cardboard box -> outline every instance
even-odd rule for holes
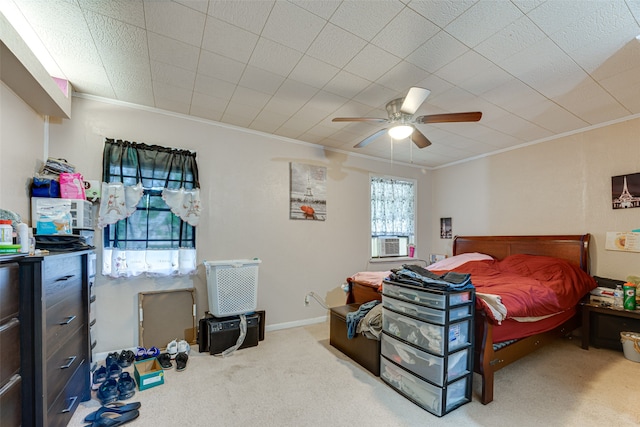
[[[134,363],[134,376],[140,391],[159,385],[164,384],[164,371],[156,358],[152,358],[139,361]]]

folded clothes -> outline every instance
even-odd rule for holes
[[[438,275],[417,265],[403,265],[402,269],[391,270],[392,274],[390,276],[391,280],[403,283],[425,287],[430,287],[443,290],[456,291],[474,288],[471,282],[471,274],[452,272],[448,272],[441,276]]]

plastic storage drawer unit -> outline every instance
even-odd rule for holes
[[[449,292],[445,292],[433,289],[421,289],[414,286],[402,285],[397,285],[387,281],[383,281],[383,285],[382,294],[388,296],[429,307],[445,310],[452,306],[468,303],[472,300],[471,291]]]
[[[381,360],[381,370],[380,375],[381,379],[401,394],[424,409],[438,416],[442,416],[470,400],[468,390],[470,387],[469,379],[471,375],[468,375],[450,384],[445,388],[438,387],[416,377],[402,368],[394,364],[383,357]]]
[[[461,348],[470,344],[470,320],[466,320],[455,322],[445,326],[431,324],[396,313],[383,307],[383,330],[389,334],[430,352],[439,355],[445,355],[454,350]]]
[[[405,314],[430,322],[441,324],[445,324],[447,320],[452,321],[458,320],[467,317],[471,315],[471,304],[464,305],[448,310],[444,310],[434,309],[407,302],[383,295],[382,298],[383,307],[385,307],[396,312]]]
[[[436,356],[415,348],[383,333],[381,337],[381,354],[390,360],[421,377],[439,386],[443,386],[448,382],[456,379],[470,373],[470,348],[466,348],[451,354],[447,357]]]

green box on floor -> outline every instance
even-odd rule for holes
[[[140,391],[146,390],[147,389],[164,383],[164,371],[155,357],[150,359],[142,360],[134,363],[134,375]]]

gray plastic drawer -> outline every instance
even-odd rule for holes
[[[415,303],[434,308],[443,309],[447,309],[447,294],[430,292],[403,286],[396,285],[385,281],[383,284],[382,294],[409,302]],[[471,291],[460,291],[462,292],[449,293],[449,305],[452,306],[467,303],[471,300]]]
[[[470,344],[470,319],[449,324],[448,326],[443,326],[431,324],[396,313],[387,309],[383,305],[382,321],[383,319],[383,331],[390,335],[401,339],[429,352],[439,355],[445,355],[445,340],[448,340],[448,353],[466,346]]]
[[[383,306],[397,312],[402,313],[430,322],[441,324],[445,324],[447,319],[446,320],[447,310],[435,309],[404,301],[384,295],[383,294],[382,299]],[[465,305],[449,309],[449,320],[454,321],[469,316],[471,313],[471,305]]]
[[[469,359],[470,347],[444,357],[436,356],[422,351],[393,338],[385,334],[382,334],[381,341],[381,354],[399,365],[421,377],[437,385],[442,386],[447,382],[455,379],[469,373]],[[447,362],[447,369],[445,372],[445,359]]]
[[[381,361],[380,377],[389,385],[403,395],[424,409],[436,415],[441,416],[470,400],[470,396],[467,396],[467,385],[470,376],[466,376],[444,388],[438,387],[420,379],[389,361],[383,357]]]

